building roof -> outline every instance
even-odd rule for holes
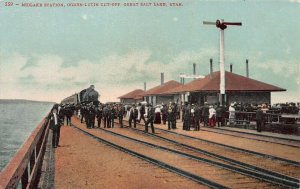
[[[228,72],[226,70],[225,75],[225,87],[226,91],[269,91],[267,92],[276,91],[286,91],[286,89],[280,88],[266,83],[245,77],[234,73]],[[213,72],[210,76],[210,74],[201,79],[197,79],[190,82],[185,85],[174,88],[164,92],[165,95],[183,92],[209,91],[219,91],[220,87],[220,71],[215,71],[217,72]]]
[[[130,92],[119,97],[117,98],[122,99],[133,99],[137,100],[142,99],[144,91],[140,89],[135,89],[137,90],[134,90]]]
[[[179,83],[179,82],[172,80],[169,81],[163,84],[152,88],[148,90],[143,94],[144,96],[157,95],[162,94],[167,91],[182,85],[182,84]]]

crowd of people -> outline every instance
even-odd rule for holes
[[[145,126],[145,132],[148,132],[148,127],[150,126],[153,134],[155,131],[154,124],[160,124],[167,125],[167,130],[178,129],[176,124],[180,118],[183,124],[182,127],[183,130],[190,131],[192,127],[194,131],[199,131],[201,123],[205,127],[220,127],[226,125],[228,121],[230,125],[234,125],[236,122],[236,112],[256,112],[255,118],[258,132],[261,132],[265,113],[278,111],[279,107],[284,107],[285,111],[290,110],[294,113],[298,113],[299,109],[293,104],[283,104],[272,106],[265,104],[259,105],[255,105],[236,103],[231,103],[229,107],[213,104],[208,104],[206,101],[203,106],[195,104],[186,103],[182,105],[172,102],[165,104],[154,106],[146,103],[130,104],[112,103],[106,104],[91,102],[78,105],[70,104],[58,104],[54,105],[50,114],[49,113],[50,127],[53,131],[53,148],[59,146],[60,126],[66,122],[66,125],[71,125],[71,116],[76,115],[80,118],[81,123],[85,123],[87,128],[90,129],[103,126],[103,128],[114,128],[115,123],[115,119],[117,119],[120,127],[124,127],[123,119],[127,118],[129,126],[136,128],[137,123],[143,122]]]

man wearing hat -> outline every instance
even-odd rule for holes
[[[108,117],[109,111],[107,105],[104,105],[103,112],[103,118],[104,128],[108,127],[107,122],[109,115]]]
[[[138,109],[137,111],[136,106],[137,105],[133,104],[131,110],[130,108],[129,119],[129,127],[132,127],[132,120],[134,124],[134,128],[136,128],[136,124],[138,115]]]
[[[188,131],[190,130],[191,118],[191,108],[189,103],[187,107],[185,107],[184,117],[183,130],[187,130]]]
[[[155,134],[154,128],[153,121],[154,123],[155,110],[150,103],[148,106],[147,104],[148,108],[148,118],[145,124],[145,132],[148,132],[148,125],[150,122],[151,129],[153,134],[154,132]]]
[[[195,127],[195,131],[199,131],[200,129],[200,122],[201,112],[199,107],[196,103],[196,106],[194,108],[194,115]]]
[[[101,120],[103,115],[103,111],[101,105],[97,108],[96,115],[98,128],[102,127],[101,126]]]
[[[263,124],[264,118],[263,112],[260,105],[259,105],[257,110],[256,113],[256,120],[257,132],[261,132]]]
[[[209,107],[207,102],[205,102],[203,107],[202,110],[202,114],[204,125],[204,126],[208,126],[209,112]]]
[[[52,131],[52,147],[55,148],[59,146],[60,132],[60,128],[62,124],[62,122],[59,118],[57,111],[57,107],[54,106],[52,109],[50,115],[49,113],[49,117],[50,123],[49,121],[50,128]]]

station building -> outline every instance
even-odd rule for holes
[[[230,72],[225,71],[225,82],[226,104],[228,105],[233,102],[239,102],[253,104],[261,104],[265,103],[270,104],[271,102],[271,92],[287,91],[285,89],[275,86],[243,76]],[[220,75],[220,71],[216,71],[211,73],[200,79],[196,79],[184,85],[181,85],[172,89],[170,89],[160,94],[161,96],[165,95],[165,98],[174,99],[179,99],[179,103],[186,102],[196,103],[202,106],[206,101],[210,104],[217,104],[219,101]]]
[[[143,94],[144,98],[145,101],[154,105],[154,106],[160,104],[166,104],[170,102],[176,102],[180,99],[176,98],[179,96],[178,95],[170,94],[164,94],[165,92],[173,89],[177,87],[182,86],[182,84],[176,81],[172,80],[169,81],[165,83],[164,84],[163,79],[161,85],[154,87],[148,90]]]
[[[130,92],[119,97],[117,98],[119,98],[121,103],[127,104],[138,103],[142,101],[143,99],[143,95],[145,91],[141,89],[138,89],[134,90]]]

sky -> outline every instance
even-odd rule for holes
[[[278,92],[272,93],[272,103],[289,101],[300,102],[300,0],[233,0],[229,1],[221,0],[175,0],[183,6],[172,7],[142,6],[128,7],[123,4],[132,2],[145,3],[172,2],[168,0],[164,1],[152,0],[145,1],[116,0],[122,5],[117,7],[110,6],[102,7],[69,7],[66,3],[94,2],[103,3],[112,1],[94,0],[76,0],[70,1],[61,0],[53,1],[41,0],[29,1],[35,3],[64,3],[66,7],[24,7],[15,5],[10,7],[6,6],[4,1],[0,0],[0,99],[18,99],[41,100],[60,102],[64,98],[82,90],[93,84],[101,96],[99,101],[118,101],[117,97],[138,88],[143,89],[143,83],[147,82],[148,89],[160,84],[160,73],[165,72],[165,81],[172,80],[180,81],[179,77],[180,73],[192,74],[192,63],[197,63],[197,74],[204,75],[209,74],[209,59],[213,57],[214,71],[219,70],[219,31],[215,26],[202,25],[203,21],[215,21],[219,18],[229,22],[242,22],[242,27],[236,26],[228,27],[225,31],[225,69],[229,71],[229,65],[233,63],[233,72],[245,76],[245,60],[249,58],[250,78],[251,78],[287,89],[287,92]],[[14,0],[13,4],[30,2],[25,0]]]

